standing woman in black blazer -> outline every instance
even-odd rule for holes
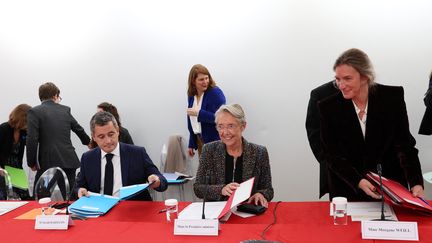
[[[13,167],[22,169],[22,165],[24,152],[24,148],[26,143],[27,129],[27,111],[32,107],[26,104],[20,104],[10,113],[8,122],[5,122],[0,125],[0,167],[4,168],[5,165]],[[13,189],[17,192],[21,199],[29,199],[28,191],[24,191],[19,189]],[[1,190],[5,187],[3,179],[0,182],[0,200],[4,200],[6,199],[5,195],[1,195],[4,190]]]
[[[321,136],[324,148],[324,157],[327,163],[327,167],[330,199],[337,196],[343,196],[352,201],[362,201],[381,198],[375,187],[364,176],[370,171],[375,171],[379,162],[382,166],[383,176],[397,181],[409,189],[414,196],[424,196],[422,174],[414,137],[410,134],[404,95],[402,87],[389,86],[378,84],[373,81],[375,77],[372,65],[367,55],[363,51],[356,49],[346,50],[336,61],[334,67],[336,83],[341,92],[331,96],[318,103],[321,117]]]

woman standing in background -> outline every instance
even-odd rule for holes
[[[0,125],[0,165],[3,169],[6,165],[12,167],[22,169],[22,165],[25,145],[26,145],[27,127],[27,111],[32,107],[26,104],[20,104],[10,113],[8,122],[5,122]],[[14,191],[19,195],[21,199],[29,199],[29,195],[27,190],[22,190],[14,187]],[[5,195],[2,195],[3,189],[5,185],[3,179],[0,182],[0,200],[6,200]]]
[[[202,145],[211,141],[219,140],[219,136],[215,126],[215,113],[219,108],[219,107],[227,102],[222,91],[216,84],[211,75],[206,67],[200,64],[196,64],[190,70],[188,82],[188,107],[187,111],[188,119],[187,118],[189,134],[190,132],[188,152],[191,157],[195,154],[194,150],[198,150],[198,153],[201,154]]]

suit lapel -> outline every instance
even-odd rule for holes
[[[356,147],[360,148],[364,147],[365,143],[365,139],[364,139],[362,131],[358,118],[358,116],[355,110],[352,100],[348,100],[344,99],[341,94],[342,101],[341,99],[343,109],[341,111],[341,115],[340,117],[342,118],[341,122],[346,125],[347,128],[342,128],[341,126],[341,132],[343,133],[347,132],[351,137],[356,144],[355,148]]]
[[[102,164],[101,157],[101,151],[99,147],[97,147],[94,151],[94,162],[92,161],[90,162],[95,164],[95,174],[94,172],[97,189],[98,194],[99,193],[101,188],[101,162]]]
[[[128,185],[127,182],[128,174],[129,170],[130,156],[128,152],[127,154],[126,147],[121,143],[119,143],[120,147],[120,159],[121,169],[122,181],[122,185],[124,186]]]

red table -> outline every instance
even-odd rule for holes
[[[232,214],[229,220],[220,226],[219,236],[173,236],[173,225],[166,222],[165,215],[157,212],[164,207],[162,202],[148,202],[124,201],[115,206],[112,210],[105,215],[100,217],[83,221],[75,220],[75,226],[71,226],[67,231],[45,230],[34,230],[34,220],[18,220],[14,218],[38,206],[35,202],[31,202],[19,208],[0,217],[0,236],[1,242],[71,242],[75,243],[92,242],[100,243],[111,242],[220,242],[227,243],[250,239],[261,239],[261,233],[267,225],[273,221],[272,213],[276,203],[271,203],[269,208],[263,215],[244,219]],[[277,223],[266,232],[266,239],[283,242],[317,242],[321,243],[332,242],[354,243],[359,242],[395,242],[393,241],[383,241],[361,240],[360,222],[349,222],[347,226],[334,226],[329,215],[329,202],[281,202],[277,209]],[[414,214],[410,211],[396,209],[399,220],[408,221],[418,221],[420,242],[432,242],[432,219],[428,216]],[[180,206],[180,210],[189,203],[183,202]]]

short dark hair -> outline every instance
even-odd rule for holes
[[[41,101],[52,99],[55,96],[60,94],[60,90],[59,89],[55,84],[51,82],[49,82],[42,84],[39,88],[39,97]]]
[[[121,123],[119,115],[117,109],[113,104],[107,102],[103,102],[96,106],[104,111],[111,113],[115,118],[117,120],[118,126],[121,126]]]
[[[90,124],[91,133],[94,134],[95,127],[96,125],[100,126],[104,126],[111,122],[113,123],[114,127],[118,129],[119,127],[117,122],[115,118],[111,113],[103,111],[95,113],[91,119]]]

